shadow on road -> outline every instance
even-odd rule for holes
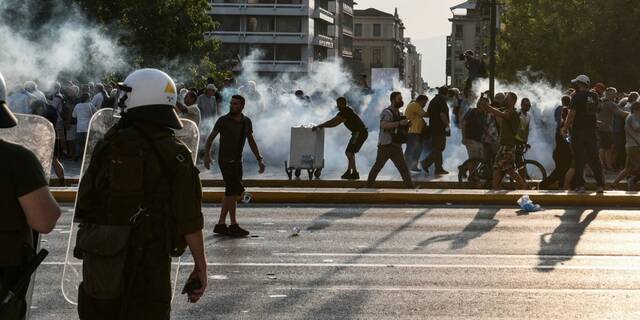
[[[262,312],[273,312],[273,310],[285,310],[287,306],[290,306],[302,303],[315,292],[311,290],[299,291],[290,290],[287,300],[276,300],[262,307]],[[344,300],[344,294],[337,294],[320,308],[327,310],[334,303],[342,303],[349,301],[349,309],[344,311],[344,313],[339,315],[340,318],[348,319],[353,318],[360,309],[362,304],[366,302],[367,293],[363,292],[357,292],[360,298],[356,300]],[[412,225],[427,214],[430,210],[426,209],[417,214],[408,221],[377,240],[366,248],[364,248],[358,253],[362,254],[371,253],[398,234]],[[314,279],[309,281],[301,286],[311,288],[321,287],[326,284],[329,279],[347,268],[343,266],[339,266],[326,271],[320,274]],[[363,256],[355,255],[341,263],[348,265],[357,262]],[[308,318],[312,318],[317,315],[318,309],[312,309],[307,312]],[[333,210],[326,213],[319,217],[332,217],[338,214]],[[349,295],[354,295],[357,293],[349,293]]]
[[[499,210],[499,208],[491,208],[487,209],[480,209],[473,219],[461,232],[444,235],[438,235],[422,241],[418,244],[414,250],[419,250],[427,247],[432,244],[451,241],[451,249],[454,250],[460,249],[465,247],[474,239],[478,238],[494,229],[500,221],[494,218]]]
[[[322,230],[330,226],[334,220],[351,219],[361,217],[367,210],[368,208],[363,207],[357,208],[336,208],[323,214],[312,221],[312,225],[306,228],[307,231],[317,231]]]
[[[551,233],[547,233],[540,236],[539,262],[536,269],[540,272],[550,272],[554,270],[556,265],[563,262],[571,260],[575,254],[576,248],[584,232],[591,222],[595,220],[600,210],[593,210],[581,221],[582,216],[586,211],[571,211],[565,210],[565,213],[561,216],[556,215],[561,221],[560,225]]]

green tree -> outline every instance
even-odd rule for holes
[[[91,20],[103,25],[105,30],[117,37],[120,45],[130,50],[131,55],[130,62],[137,67],[154,67],[166,70],[173,75],[182,75],[187,77],[186,81],[198,85],[201,77],[211,77],[218,79],[224,76],[217,70],[214,60],[219,46],[219,41],[205,38],[205,33],[215,30],[216,24],[208,14],[209,7],[208,0],[75,0]],[[194,70],[207,73],[195,75]]]
[[[637,75],[640,71],[640,66],[635,61],[633,52],[640,50],[640,35],[636,30],[634,21],[640,10],[635,0],[562,0],[507,0],[505,13],[502,18],[506,28],[499,36],[499,57],[498,70],[501,77],[513,80],[519,72],[527,69],[542,72],[547,79],[564,83],[579,74],[588,74],[593,80],[616,86],[625,90],[638,89]]]

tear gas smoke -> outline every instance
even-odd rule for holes
[[[0,19],[0,43],[4,44],[0,54],[0,70],[4,75],[10,90],[27,80],[37,79],[41,85],[41,90],[47,90],[53,81],[58,80],[61,75],[69,75],[70,78],[101,79],[106,73],[126,70],[127,66],[123,59],[126,53],[116,42],[98,28],[90,25],[74,6],[57,1],[48,1],[44,4],[37,1],[28,1],[22,2],[6,0],[0,0],[0,16],[21,17],[17,19]],[[50,19],[35,17],[36,13],[31,11],[34,6],[52,6]],[[40,19],[34,24],[34,19]]]
[[[262,78],[257,74],[255,66],[251,61],[259,60],[260,52],[255,51],[243,61],[243,71],[238,78],[241,92],[248,81],[255,82],[257,91],[261,97],[264,108],[257,107],[249,98],[244,112],[253,119],[256,139],[260,145],[267,161],[273,166],[278,166],[289,157],[290,127],[321,123],[333,117],[337,112],[335,99],[341,96],[346,96],[350,104],[360,115],[370,131],[369,138],[356,158],[361,172],[366,174],[375,161],[378,138],[380,112],[389,105],[389,96],[392,91],[401,91],[406,106],[410,101],[410,90],[405,88],[398,79],[393,79],[393,87],[374,91],[370,94],[364,94],[351,78],[349,73],[339,61],[317,62],[312,64],[309,73],[295,79],[288,74],[282,74],[273,79]],[[562,93],[560,87],[544,82],[530,82],[523,75],[516,84],[508,84],[497,81],[497,91],[512,91],[517,93],[519,97],[517,109],[522,98],[528,97],[533,104],[530,113],[532,117],[529,142],[533,147],[525,157],[539,161],[549,170],[553,169],[552,153],[554,146],[555,123],[553,111],[559,104]],[[336,128],[325,130],[325,166],[330,170],[342,170],[347,166],[344,153],[350,134],[343,125]],[[462,141],[460,129],[452,125],[452,133],[448,141],[444,156],[445,168],[454,170],[467,159],[467,153]],[[297,90],[303,90],[311,99],[311,104],[297,98],[293,93]],[[475,82],[474,89],[478,93],[488,87],[488,80]],[[394,167],[389,162],[382,175],[398,175]],[[213,119],[203,130],[206,135],[213,125]],[[430,99],[434,98],[435,92],[431,90],[428,94]],[[371,79],[377,81],[388,82],[383,79]],[[372,88],[380,84],[373,83]],[[245,159],[253,159],[250,155]]]

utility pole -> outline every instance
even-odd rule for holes
[[[492,98],[494,96],[495,92],[496,61],[496,36],[497,14],[497,5],[496,0],[488,0],[490,7],[490,50],[489,83],[490,87],[489,90]]]

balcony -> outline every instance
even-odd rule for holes
[[[292,72],[307,72],[307,65],[302,61],[294,61],[272,60],[244,60],[243,63],[244,67],[249,66],[257,72],[273,72],[277,73]],[[241,67],[237,67],[235,71],[240,71]]]
[[[353,16],[354,16],[354,11],[353,7],[350,6],[345,3],[343,3],[342,6],[342,12],[348,15]]]
[[[343,35],[349,36],[349,37],[353,38],[354,36],[353,30],[352,27],[343,25],[342,27]]]
[[[272,15],[295,16],[308,16],[310,11],[308,5],[300,4],[260,4],[238,3],[222,3],[209,1],[210,8],[208,14],[227,15]]]
[[[318,19],[322,19],[330,24],[334,24],[335,18],[334,20],[335,15],[331,12],[321,7],[318,7],[313,11],[312,18]]]
[[[315,35],[313,41],[313,45],[325,47],[330,49],[334,48],[334,38],[328,36],[320,35]]]
[[[290,33],[268,32],[253,32],[231,31],[215,31],[205,33],[206,38],[207,37],[219,39],[224,43],[240,43],[259,44],[263,43],[272,44],[308,44],[308,37],[303,33]]]
[[[343,48],[342,53],[342,57],[347,58],[353,58],[353,53],[352,49],[347,48]]]

